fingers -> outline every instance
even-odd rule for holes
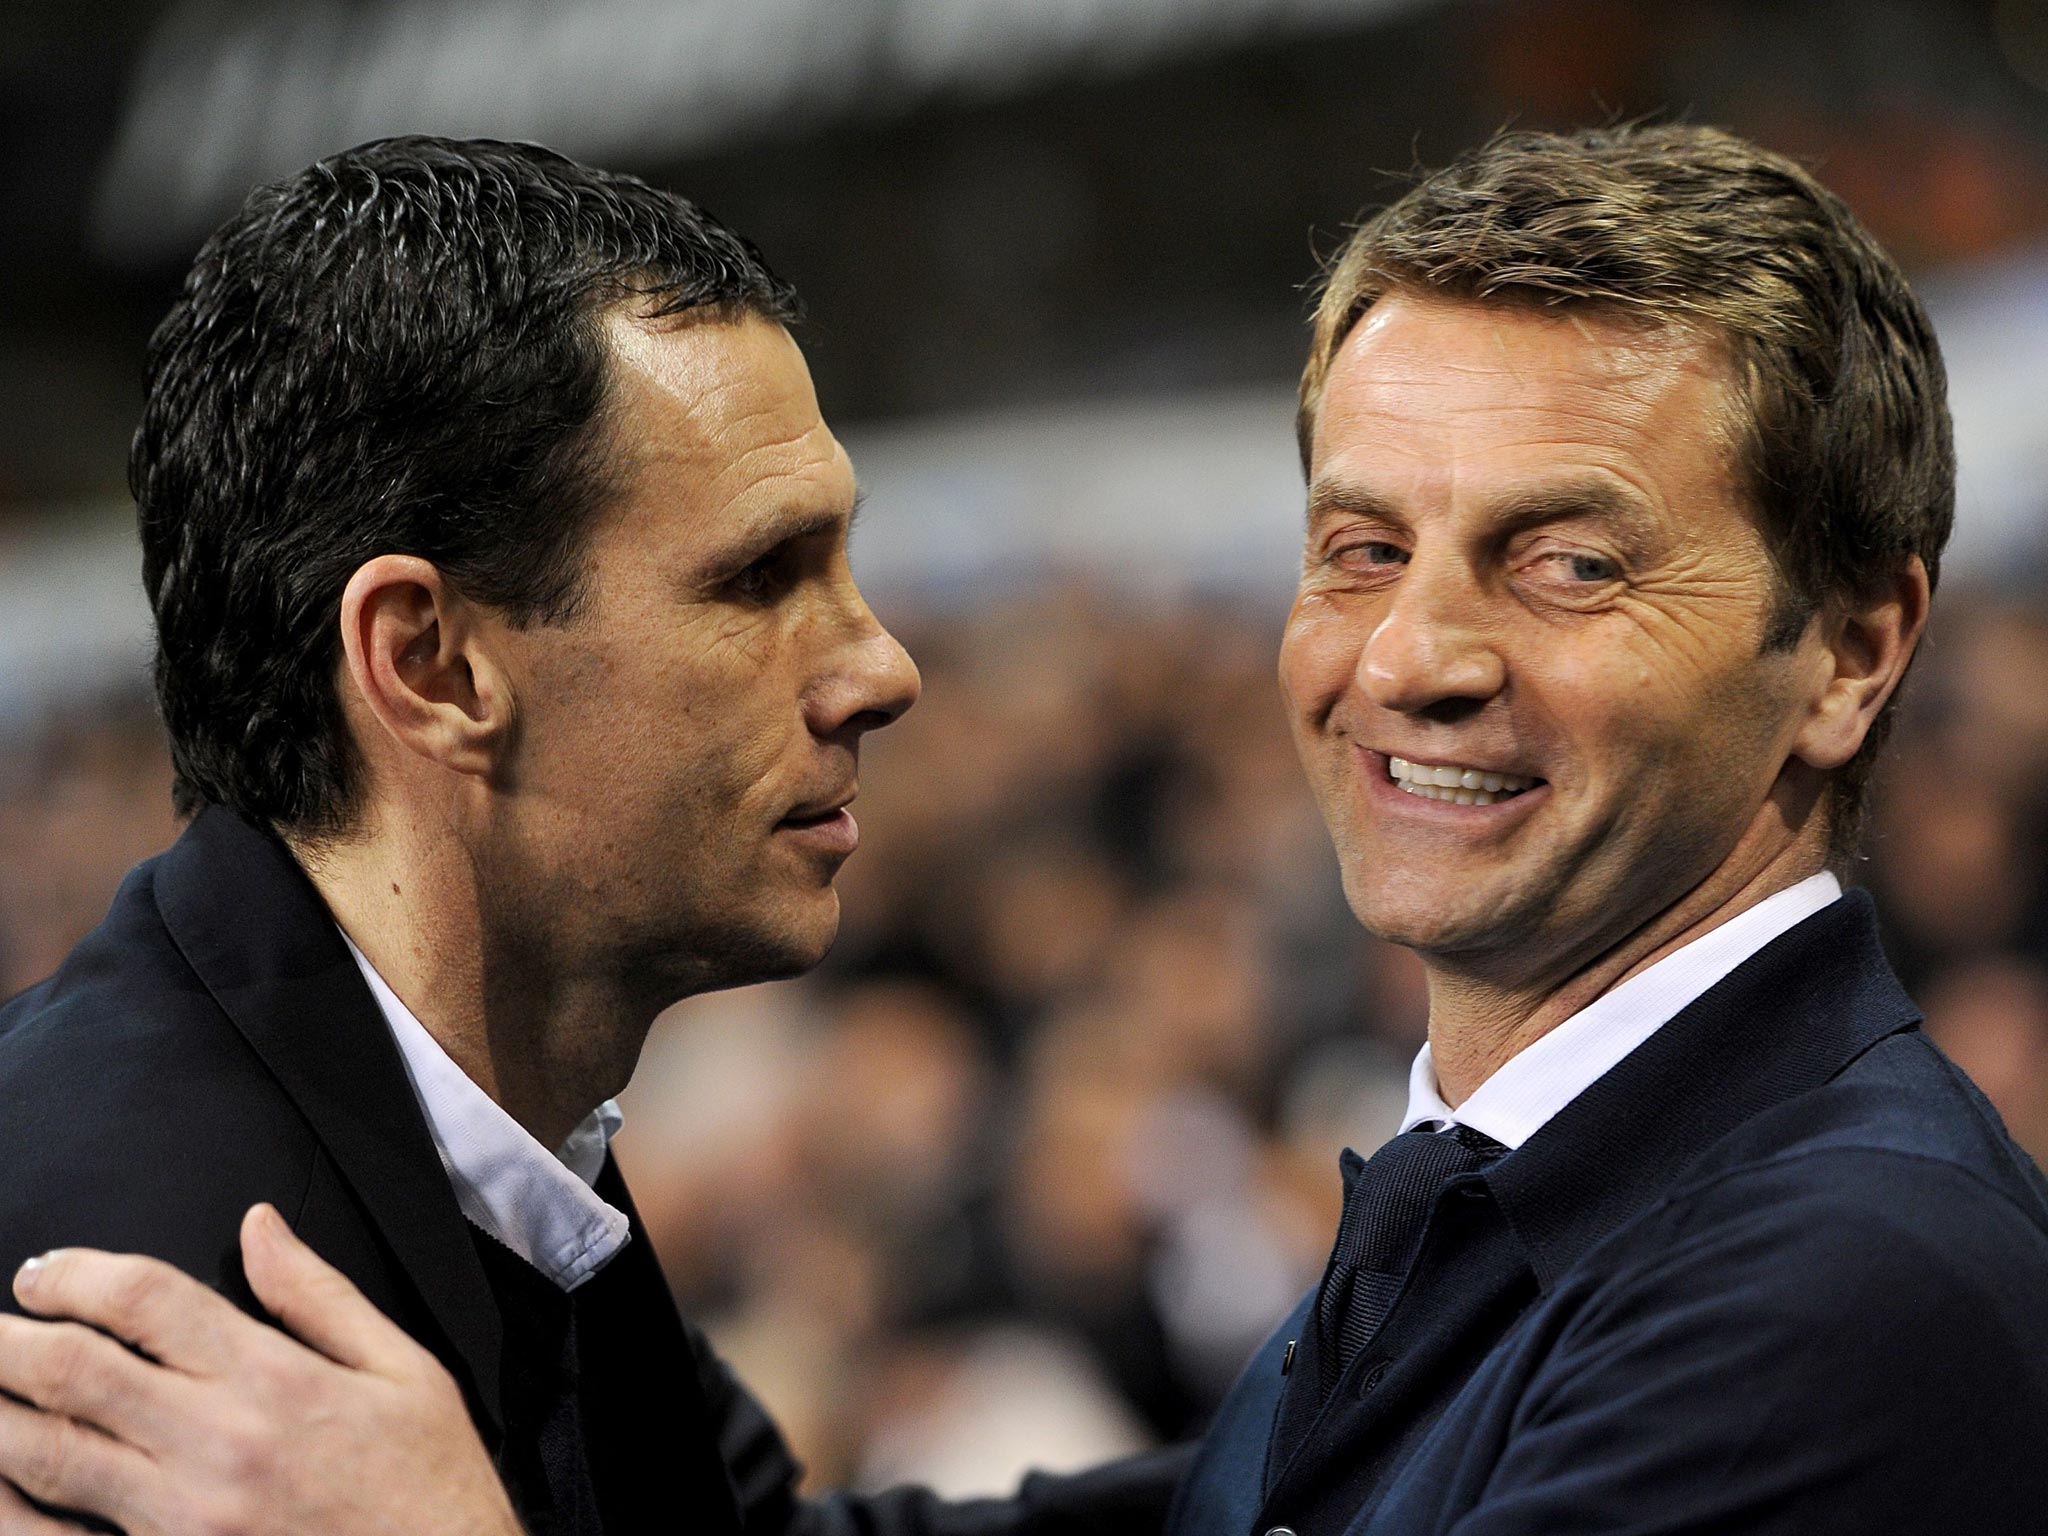
[[[0,1478],[0,1536],[76,1536],[78,1525],[59,1521],[38,1511],[9,1483]]]
[[[388,1376],[412,1377],[431,1356],[381,1313],[346,1277],[301,1242],[271,1206],[259,1203],[246,1213],[240,1231],[245,1273],[258,1299],[293,1335],[339,1364]]]
[[[138,1444],[154,1444],[179,1414],[169,1390],[178,1379],[165,1370],[142,1359],[121,1344],[78,1323],[41,1321],[0,1314],[0,1390]]]
[[[260,1328],[212,1290],[166,1263],[150,1258],[77,1248],[56,1250],[24,1264],[15,1276],[14,1293],[25,1310],[48,1317],[64,1317],[93,1325],[133,1345],[172,1368],[191,1373],[211,1373],[226,1363],[224,1337],[233,1338],[236,1329]]]
[[[0,1397],[0,1488],[12,1487],[46,1504],[96,1513],[128,1525],[130,1512],[144,1509],[154,1470],[142,1453],[57,1414],[45,1413]],[[42,1518],[51,1529],[76,1531],[38,1515],[17,1497],[18,1511],[0,1503],[0,1531],[41,1533],[45,1528],[32,1522]]]

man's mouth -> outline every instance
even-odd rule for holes
[[[1398,757],[1388,756],[1388,775],[1400,789],[1416,796],[1463,805],[1482,806],[1511,798],[1544,781],[1537,778],[1498,772],[1455,764],[1420,764]]]
[[[844,802],[829,807],[813,811],[795,811],[783,818],[781,825],[794,828],[814,827],[834,821],[845,812]]]
[[[776,832],[794,839],[797,845],[840,858],[850,855],[858,845],[859,827],[847,804],[853,798],[850,794],[824,804],[815,804],[794,809],[777,823]]]

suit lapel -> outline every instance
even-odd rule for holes
[[[280,841],[230,812],[213,807],[202,813],[158,865],[155,892],[166,926],[195,973],[300,1110],[413,1283],[469,1378],[475,1400],[490,1417],[489,1435],[498,1433],[501,1332],[496,1306],[393,1038],[319,895]]]
[[[1544,1124],[1525,1144],[1482,1175],[1527,1245],[1537,1278],[1546,1293],[1585,1251],[1653,1204],[1704,1151],[1743,1123],[1830,1080],[1879,1040],[1916,1023],[1921,1016],[1890,970],[1878,938],[1874,907],[1866,892],[1852,891],[1768,944],[1692,1003]]]

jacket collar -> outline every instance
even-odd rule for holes
[[[211,807],[200,814],[157,866],[155,896],[167,928],[192,969],[303,1114],[469,1372],[476,1400],[493,1419],[499,1411],[500,1327],[490,1289],[389,1030],[321,897],[280,839],[231,811]]]
[[[1687,1007],[1483,1176],[1528,1251],[1537,1282],[1547,1292],[1586,1250],[1654,1203],[1702,1152],[1746,1120],[1831,1079],[1880,1039],[1916,1024],[1921,1015],[1895,978],[1879,944],[1874,907],[1866,892],[1852,891],[1772,941]]]

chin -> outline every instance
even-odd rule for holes
[[[778,980],[805,974],[816,968],[827,958],[837,939],[838,925],[836,920],[821,934],[793,940],[784,949],[784,967],[778,974]]]
[[[746,981],[783,980],[809,972],[821,964],[835,944],[841,922],[837,894],[827,886],[820,901],[803,903],[802,910],[779,912],[768,916],[750,942],[743,943],[736,958],[755,972]]]
[[[838,934],[839,914],[836,896],[827,891],[828,901],[809,901],[780,909],[726,912],[716,928],[694,923],[686,933],[671,933],[663,946],[665,958],[655,964],[665,983],[683,996],[793,978],[811,971],[827,956]]]
[[[1348,905],[1363,928],[1381,940],[1424,954],[1445,954],[1491,948],[1521,929],[1523,915],[1502,902],[1464,891],[1462,901],[1448,900],[1443,880],[1426,875],[1389,878],[1346,870],[1344,882]]]

